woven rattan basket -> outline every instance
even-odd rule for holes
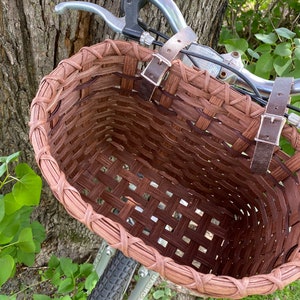
[[[276,147],[268,172],[264,175],[253,174],[249,168],[255,145],[254,140],[264,108],[232,89],[228,85],[210,77],[207,72],[188,68],[179,60],[174,61],[166,77],[151,99],[145,98],[143,91],[147,86],[140,75],[142,69],[152,56],[152,51],[133,42],[107,40],[91,47],[86,47],[69,59],[62,61],[52,73],[43,79],[31,107],[30,136],[38,164],[53,193],[69,213],[126,255],[132,257],[147,267],[158,272],[164,277],[197,293],[216,297],[239,298],[252,294],[266,294],[282,288],[300,277],[299,243],[300,233],[300,215],[299,178],[300,156],[299,134],[295,128],[285,124],[282,135],[289,140],[296,153],[291,157]]]

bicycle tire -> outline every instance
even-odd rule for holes
[[[123,295],[125,292],[131,279],[138,264],[134,259],[126,257],[121,251],[116,251],[116,254],[112,258],[101,276],[98,281],[95,287],[89,296],[87,300],[95,300],[99,299],[112,300],[119,300],[123,299]]]

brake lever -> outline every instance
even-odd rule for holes
[[[122,31],[125,26],[125,17],[117,17],[111,13],[111,12],[100,6],[96,4],[82,1],[70,1],[68,2],[64,2],[60,3],[55,6],[55,12],[59,14],[63,14],[68,10],[81,10],[90,12],[100,16],[114,32],[118,33],[122,33]]]
[[[117,17],[104,8],[96,4],[82,1],[73,1],[63,2],[55,6],[55,10],[58,14],[62,14],[67,10],[82,10],[97,14],[102,17],[109,27],[117,33],[121,33],[137,40],[142,37],[142,43],[144,40],[146,44],[149,45],[154,41],[154,38],[149,38],[150,34],[143,30],[143,29],[138,23],[138,15],[141,8],[146,4],[148,0],[123,0],[121,10],[121,12],[126,15],[121,17]],[[168,21],[174,34],[187,26],[184,18],[181,12],[173,0],[149,0],[154,5],[160,9]],[[143,35],[148,34],[146,40]]]

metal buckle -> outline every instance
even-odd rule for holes
[[[172,66],[172,63],[167,59],[165,57],[158,53],[154,53],[153,55],[153,59],[151,61],[143,71],[140,76],[142,76],[151,83],[156,86],[159,86],[166,71],[166,70]]]
[[[256,138],[255,136],[255,141],[270,144],[275,146],[279,146],[279,143],[282,130],[286,121],[285,117],[273,114],[267,113],[263,113],[265,114],[261,115],[261,120],[259,129]],[[269,122],[266,126],[266,121],[267,123],[269,119]],[[274,133],[276,133],[276,136],[274,136]]]

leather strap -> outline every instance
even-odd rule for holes
[[[253,172],[261,174],[266,173],[269,167],[270,161],[271,161],[275,146],[279,146],[279,142],[282,130],[286,120],[284,116],[286,112],[287,108],[286,107],[290,100],[290,93],[291,87],[293,83],[293,78],[276,78],[266,109],[263,115],[261,115],[261,121],[259,129],[257,135],[255,139],[257,143],[255,149],[250,168]]]
[[[172,64],[172,61],[177,57],[179,52],[184,48],[196,40],[197,36],[193,30],[189,27],[185,27],[173,36],[161,47],[159,52],[153,54],[153,58],[147,66],[143,71],[141,75],[155,87],[159,86],[165,74]]]

